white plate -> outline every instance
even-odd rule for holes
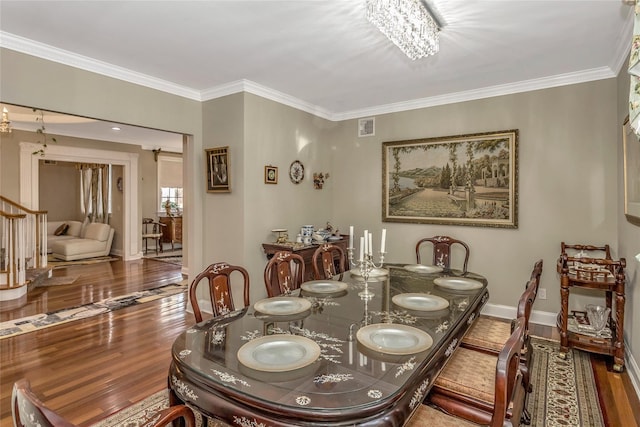
[[[242,346],[237,353],[238,360],[244,365],[255,370],[267,372],[286,372],[304,367],[312,363],[317,360],[321,352],[319,345],[310,339],[297,335],[278,334],[260,337],[252,340]]]
[[[387,269],[381,268],[375,268],[370,271],[369,277],[381,277],[388,276],[389,272]],[[354,276],[361,277],[362,277],[362,275],[359,268],[354,268],[350,270],[350,274]]]
[[[456,290],[470,290],[482,288],[483,284],[479,281],[473,279],[462,277],[440,277],[433,280],[435,284],[444,288]]]
[[[311,308],[311,302],[307,299],[295,297],[274,297],[261,300],[255,303],[254,306],[255,311],[265,314],[272,315],[288,315],[301,313]]]
[[[363,327],[357,331],[357,339],[361,344],[370,349],[384,354],[393,355],[403,355],[414,354],[428,349],[433,345],[433,340],[431,336],[425,332],[417,328],[401,324],[374,324]]]
[[[313,281],[309,281],[301,284],[301,289],[307,292],[315,293],[320,294],[328,294],[340,292],[345,290],[348,288],[348,284],[344,282],[331,280],[317,280]]]
[[[429,274],[430,273],[438,273],[443,271],[443,268],[438,266],[429,265],[415,264],[412,264],[404,266],[404,270],[405,269],[412,272]]]
[[[392,297],[392,302],[397,305],[406,309],[418,311],[432,311],[443,310],[449,306],[449,302],[445,299],[439,296],[422,293],[406,293],[402,294],[399,294]]]

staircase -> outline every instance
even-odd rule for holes
[[[14,300],[23,296],[40,278],[50,276],[50,269],[47,265],[47,237],[46,233],[47,211],[34,211],[4,197],[0,195],[0,301]]]

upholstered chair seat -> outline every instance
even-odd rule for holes
[[[503,320],[498,320],[483,316],[478,319],[464,337],[462,343],[465,345],[479,350],[497,354],[501,350],[511,334],[511,324]]]
[[[421,404],[415,412],[405,427],[476,427],[479,425],[457,417],[447,414],[440,410],[425,404]]]

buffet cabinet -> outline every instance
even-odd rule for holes
[[[182,216],[163,216],[159,218],[159,222],[165,225],[165,227],[162,227],[162,236],[161,241],[164,243],[171,243],[172,252],[174,249],[174,244],[178,243],[182,244]]]
[[[281,251],[292,252],[302,257],[305,265],[305,274],[304,281],[315,280],[312,259],[314,253],[319,246],[318,244],[305,245],[301,243],[296,243],[288,242],[283,244],[275,243],[263,243],[262,246],[268,260],[272,258],[275,253]],[[343,235],[340,240],[330,241],[331,244],[341,247],[344,252],[346,257],[347,253],[348,237]],[[349,263],[348,259],[345,259],[345,268],[349,270]]]
[[[562,252],[557,263],[557,270],[560,275],[561,311],[558,316],[557,326],[560,332],[560,356],[565,359],[570,348],[574,348],[586,351],[613,356],[614,361],[613,369],[618,372],[622,372],[624,368],[624,343],[625,273],[626,262],[624,258],[617,260],[611,259],[609,246],[577,245],[568,245],[562,242],[561,246]],[[598,335],[589,324],[588,317],[584,311],[569,310],[569,299],[571,290],[576,288],[589,289],[597,292],[604,293],[606,307],[610,309],[604,332]],[[603,254],[602,258],[587,256],[598,252]],[[572,255],[567,254],[567,250],[571,250]]]

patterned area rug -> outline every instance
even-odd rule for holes
[[[155,261],[159,261],[173,264],[181,266],[182,264],[182,257],[180,256],[168,256],[166,257],[159,257],[147,258],[147,259]]]
[[[533,393],[529,396],[528,409],[532,418],[531,426],[561,427],[602,427],[606,426],[599,404],[598,394],[589,354],[579,350],[569,350],[566,360],[559,357],[559,342],[532,337],[533,355],[533,362],[531,370],[531,378],[533,385]]]
[[[605,423],[599,407],[597,390],[588,353],[572,350],[565,361],[559,357],[559,342],[532,337],[532,344],[534,353],[531,376],[534,389],[528,400],[528,408],[532,416],[531,427],[604,427]],[[163,390],[125,409],[97,424],[96,427],[114,427],[119,426],[138,427],[145,414],[168,406],[168,392]],[[196,411],[196,423],[198,427],[228,427],[228,424],[209,419]]]
[[[52,326],[109,312],[131,306],[141,304],[184,292],[188,289],[188,280],[184,280],[177,284],[171,284],[130,294],[110,298],[88,304],[47,313],[43,313],[19,319],[12,320],[0,323],[0,339],[9,337],[33,331]]]
[[[55,269],[72,265],[86,265],[99,263],[108,262],[119,260],[118,257],[107,256],[91,258],[84,259],[72,261],[67,261],[61,260],[56,258],[49,254],[48,257],[47,264]]]

